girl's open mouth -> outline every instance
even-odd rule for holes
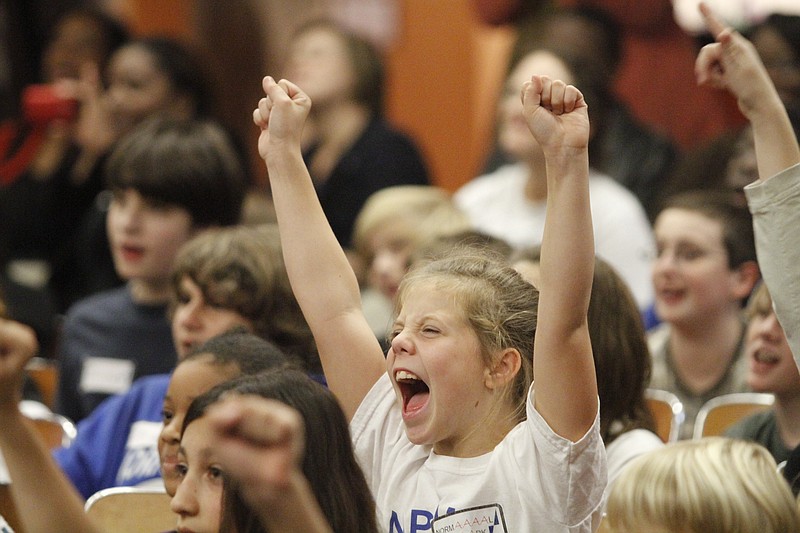
[[[410,372],[404,370],[396,371],[395,378],[401,393],[403,401],[403,411],[404,415],[414,413],[420,410],[427,402],[430,395],[430,391],[428,385],[416,375]]]

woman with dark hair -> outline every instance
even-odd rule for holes
[[[147,119],[155,116],[184,120],[209,117],[211,94],[201,63],[190,48],[177,40],[161,37],[149,37],[126,42],[117,48],[102,62],[82,63],[79,78],[61,82],[56,88],[74,104],[77,111],[70,119],[53,119],[47,130],[58,130],[59,146],[54,145],[28,167],[23,175],[9,188],[0,190],[0,265],[11,281],[33,288],[48,305],[38,305],[30,313],[48,315],[41,318],[46,339],[54,333],[56,317],[66,311],[70,305],[83,297],[122,284],[114,269],[106,240],[105,219],[110,197],[105,193],[105,161],[117,143]],[[30,299],[19,303],[27,309],[33,306]],[[237,158],[242,159],[237,143],[233,142]],[[40,274],[31,280],[31,272]]]
[[[223,499],[220,532],[255,533],[287,531],[350,531],[377,532],[375,506],[364,476],[355,458],[344,413],[332,393],[299,371],[288,369],[277,369],[218,385],[192,402],[183,423],[182,450],[193,436],[186,431],[196,420],[206,418],[209,424],[202,438],[207,439],[211,432],[210,456],[222,465]],[[193,469],[192,458],[185,455],[179,468],[184,476],[172,501],[172,508],[179,516],[178,526],[197,530],[194,499],[197,468]],[[273,454],[264,462],[264,447],[269,447]]]
[[[793,15],[773,13],[762,22],[751,29],[748,36],[759,55],[776,90],[788,113],[796,132],[800,131],[800,15]]]
[[[310,170],[321,204],[339,242],[346,247],[350,247],[354,221],[365,201],[373,192],[394,185],[422,185],[430,183],[425,162],[413,140],[390,125],[383,115],[383,104],[385,73],[382,59],[377,49],[367,40],[327,20],[315,20],[300,27],[292,38],[284,76],[295,81],[306,90],[315,103],[310,118],[313,125],[304,146],[304,157]]]

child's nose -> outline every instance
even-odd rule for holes
[[[402,330],[392,339],[391,344],[392,349],[395,353],[399,353],[414,354],[414,345],[410,338],[410,335],[405,331],[407,330]]]
[[[654,274],[667,272],[673,270],[677,265],[676,257],[671,251],[665,250],[658,253],[652,263],[652,269]]]
[[[173,419],[169,422],[164,425],[160,434],[160,438],[164,443],[169,444],[174,444],[178,443],[180,439],[180,435],[178,429],[178,425],[174,416]]]
[[[181,306],[177,313],[177,319],[180,325],[188,329],[193,329],[198,327],[201,323],[199,317],[203,307],[199,302],[190,301],[186,304]]]
[[[132,205],[121,208],[117,216],[122,228],[129,232],[135,231],[140,225],[141,220],[140,217],[140,209]]]
[[[194,485],[189,477],[184,477],[179,484],[175,494],[171,500],[170,507],[173,512],[181,516],[193,516],[197,514],[198,510],[198,505]]]
[[[760,322],[759,332],[766,337],[776,340],[784,333],[775,313],[772,312],[762,318]]]

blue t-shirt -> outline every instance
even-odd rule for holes
[[[126,393],[108,398],[99,405],[88,418],[81,421],[77,427],[77,437],[69,448],[61,448],[54,451],[54,457],[83,497],[87,498],[99,490],[116,486],[132,486],[161,477],[159,456],[157,448],[158,437],[162,424],[163,401],[170,378],[169,373],[139,378]]]

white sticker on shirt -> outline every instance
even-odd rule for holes
[[[157,447],[159,435],[163,426],[162,422],[148,421],[138,421],[132,424],[126,444],[124,457],[121,462],[116,481],[118,485],[126,485],[135,484],[144,479],[160,478],[160,461]]]
[[[502,507],[498,504],[493,504],[485,506],[466,509],[443,516],[434,519],[432,526],[433,533],[507,533],[508,531],[504,518]]]
[[[10,476],[8,471],[3,457],[0,452],[0,484],[5,485],[9,484],[11,481]]]
[[[117,394],[125,392],[130,388],[134,375],[135,365],[133,361],[122,359],[87,357],[83,364],[79,388],[84,393],[94,393]]]

